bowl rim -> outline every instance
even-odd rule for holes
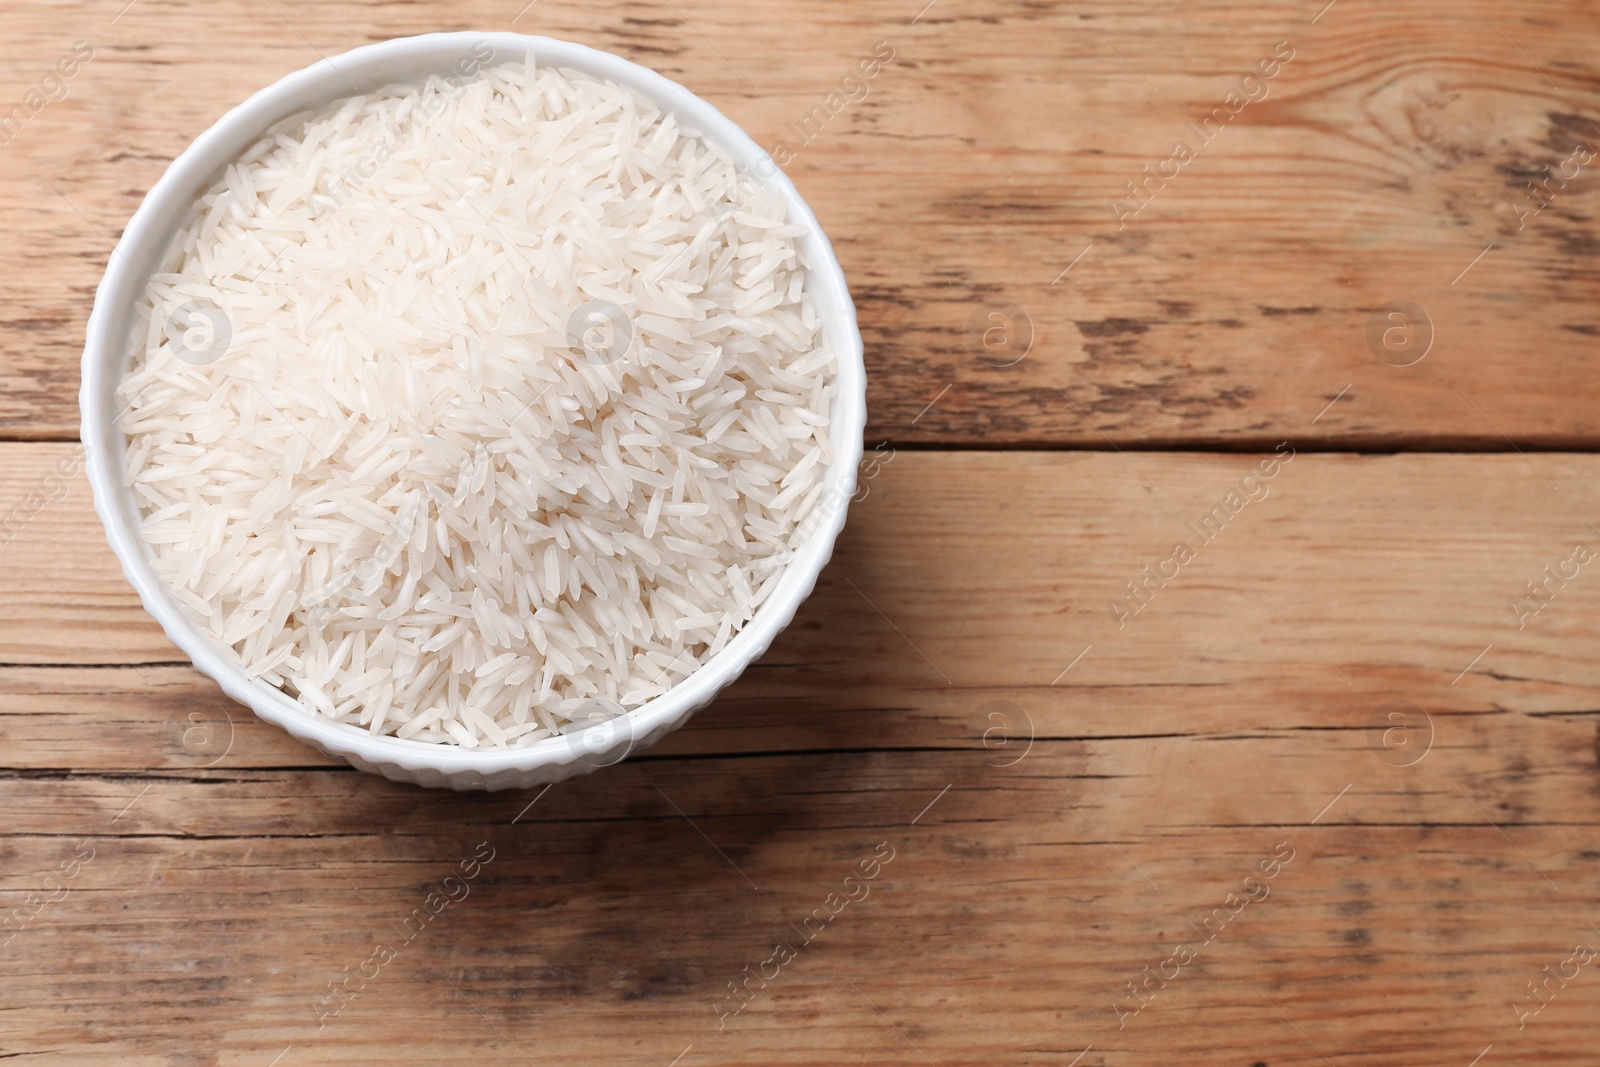
[[[866,413],[864,353],[853,301],[831,243],[792,181],[739,125],[683,86],[626,58],[574,42],[509,32],[468,30],[396,38],[351,49],[286,75],[226,112],[179,155],[145,196],[110,255],[86,328],[80,391],[80,438],[96,511],[125,576],[173,644],[233,699],[302,741],[356,762],[446,773],[520,771],[574,763],[582,754],[566,734],[514,748],[473,748],[381,735],[307,711],[284,692],[248,676],[229,649],[215,643],[187,616],[154,572],[145,543],[123,509],[133,496],[123,485],[125,442],[107,404],[130,359],[127,329],[117,330],[142,291],[135,262],[152,247],[161,256],[177,231],[156,218],[180,199],[187,205],[239,151],[223,151],[231,139],[250,129],[253,136],[304,107],[287,106],[296,96],[359,67],[380,67],[386,60],[411,61],[447,46],[486,42],[497,51],[484,67],[502,64],[500,49],[525,52],[543,66],[563,66],[618,82],[674,114],[682,126],[729,151],[738,165],[763,166],[762,178],[781,192],[792,221],[808,227],[800,242],[824,332],[836,351],[834,411],[829,418],[835,456],[824,480],[824,493],[840,494],[806,544],[787,562],[777,585],[747,624],[729,643],[663,694],[626,713],[629,729],[617,732],[614,748],[673,729],[706,704],[769,647],[813,588],[844,523],[861,456]],[[419,66],[411,76],[389,76],[389,82],[404,82],[429,73]],[[323,103],[355,94],[335,91]]]

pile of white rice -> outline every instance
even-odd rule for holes
[[[144,301],[131,369],[121,385],[128,474],[159,573],[186,610],[257,675],[320,715],[403,738],[468,746],[518,746],[558,732],[602,701],[632,709],[665,692],[728,642],[758,609],[808,528],[832,457],[827,436],[835,357],[822,338],[783,199],[633,91],[573,72],[514,64],[486,67],[468,81],[390,88],[284,121],[244,154],[205,196]],[[622,309],[593,336],[574,346],[568,320],[583,306]],[[178,309],[220,307],[199,345],[182,329],[205,318]]]

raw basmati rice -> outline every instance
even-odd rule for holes
[[[665,692],[729,642],[765,599],[806,530],[832,459],[827,433],[835,367],[807,290],[806,266],[781,197],[642,96],[576,72],[515,63],[485,67],[471,80],[391,87],[283,121],[240,157],[202,198],[141,305],[131,367],[120,388],[128,474],[158,573],[184,608],[254,674],[319,715],[417,741],[478,746],[524,746],[592,714],[596,703],[632,709]]]

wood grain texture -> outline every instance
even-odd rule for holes
[[[1000,683],[1047,686],[1087,643],[1097,647],[1073,669],[1073,680],[1261,686],[1275,693],[1287,682],[1344,690],[1356,674],[1447,684],[1488,643],[1498,648],[1480,667],[1560,688],[1573,700],[1593,700],[1600,669],[1591,664],[1600,581],[1591,589],[1581,568],[1535,615],[1511,608],[1532,581],[1569,558],[1575,545],[1600,543],[1599,457],[1571,454],[1516,456],[1297,454],[1285,462],[1254,454],[936,453],[905,451],[875,469],[813,598],[766,659],[845,675],[893,669],[895,682],[929,688]],[[22,525],[4,549],[13,566],[0,579],[0,655],[14,663],[108,665],[130,669],[182,660],[123,578],[94,515],[85,479],[78,473]],[[0,449],[0,500],[27,501],[46,473],[72,463],[75,445],[11,443]],[[1215,534],[1216,510],[1231,500],[1241,508]],[[1192,561],[1169,567],[1179,542],[1191,547]],[[1259,478],[1260,464],[1277,463],[1273,477]],[[1256,489],[1253,503],[1240,490],[1246,478]]]
[[[539,793],[459,798],[397,786],[335,765],[233,706],[168,647],[113,567],[77,478],[7,544],[8,572],[0,644],[19,664],[0,669],[0,809],[7,813],[0,892],[17,908],[85,841],[95,860],[7,944],[0,1050],[50,1063],[49,1049],[71,1049],[72,1062],[261,1062],[412,1063],[468,1053],[491,1063],[562,1061],[732,1063],[1070,1063],[1189,1062],[1307,1064],[1360,1055],[1419,1066],[1490,1053],[1576,1065],[1595,1036],[1593,973],[1585,970],[1518,1030],[1526,983],[1596,938],[1600,881],[1600,670],[1593,661],[1598,595],[1584,570],[1520,629],[1507,601],[1544,566],[1599,538],[1585,526],[1600,460],[1590,456],[1294,455],[1207,545],[1185,530],[1263,461],[1258,455],[902,452],[876,472],[816,593],[764,660],[683,730],[628,764]],[[735,1016],[727,984],[761,964],[884,841],[896,858]],[[1187,538],[1196,556],[1119,629],[1107,602]],[[0,500],[21,498],[73,445],[0,446]],[[1295,858],[1209,942],[1195,930],[1283,842]],[[401,924],[485,840],[497,858],[424,929]],[[1128,988],[1183,944],[1198,955],[1136,1014]],[[366,970],[337,1016],[326,984]],[[1386,711],[1414,715],[1397,735]]]
[[[1590,447],[1600,435],[1591,360],[1596,336],[1597,162],[1552,185],[1547,176],[1581,144],[1600,151],[1595,91],[1600,49],[1586,4],[1337,3],[1313,22],[1320,4],[1215,1],[1195,7],[940,0],[912,23],[922,0],[812,6],[801,20],[781,4],[540,3],[518,17],[514,28],[586,42],[651,65],[707,97],[771,149],[787,143],[790,173],[815,208],[850,276],[867,343],[873,440],[1103,448],[1102,434],[1124,446],[1270,446],[1287,437],[1338,448],[1408,445],[1477,449]],[[0,201],[12,294],[0,321],[0,433],[24,438],[73,437],[78,354],[94,287],[121,227],[173,156],[231,105],[285,73],[360,43],[437,29],[507,29],[518,4],[194,3],[141,0],[113,22],[123,0],[89,6],[61,3],[15,20],[0,47],[0,101],[23,100],[42,70],[82,39],[96,50],[66,89],[0,149]],[[1431,324],[1428,356],[1405,369],[1378,361],[1368,343],[1369,322],[1394,300],[1420,305]],[[1032,349],[1012,367],[988,366],[981,339],[991,304],[1021,307],[1031,325]],[[896,58],[816,131],[793,132],[880,40]],[[1198,138],[1193,132],[1281,42],[1294,57]],[[1142,183],[1148,206],[1125,218],[1129,182]],[[1180,140],[1195,157],[1167,164]],[[1141,168],[1176,176],[1149,183]]]
[[[1520,1061],[1589,1067],[1600,1035],[1600,959],[1580,964],[1574,946],[1600,947],[1600,562],[1528,592],[1600,535],[1600,428],[1593,373],[1599,164],[1585,167],[1528,220],[1528,187],[1583,143],[1600,149],[1600,44],[1591,5],[1500,0],[1169,5],[948,0],[814,5],[464,0],[460,3],[51,1],[9,15],[0,47],[0,117],[81,39],[95,57],[0,150],[0,230],[10,297],[0,321],[0,676],[0,1058],[25,1064],[299,1067],[306,1064],[927,1064],[1491,1067]],[[232,704],[173,648],[138,603],[105,545],[75,453],[77,362],[93,289],[122,225],[177,152],[247,93],[326,54],[395,35],[469,28],[522,30],[585,42],[648,64],[705,96],[769,147],[797,147],[788,169],[834,241],[860,308],[870,379],[868,444],[886,440],[819,588],[764,658],[681,731],[625,764],[539,792],[468,797],[397,786],[329,760]],[[1295,56],[1133,216],[1123,185],[1159,163],[1282,40]],[[1395,300],[1422,306],[1435,334],[1421,363],[1391,367],[1368,346],[1373,314]],[[790,132],[879,40],[896,59],[804,145]],[[968,325],[1001,304],[1025,309],[1034,344],[1014,366],[994,367]],[[872,879],[844,881],[892,848]]]

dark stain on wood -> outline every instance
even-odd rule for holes
[[[1075,320],[1075,324],[1083,336],[1099,338],[1121,337],[1126,335],[1148,333],[1151,324],[1142,320],[1118,317],[1095,321],[1087,321]]]

